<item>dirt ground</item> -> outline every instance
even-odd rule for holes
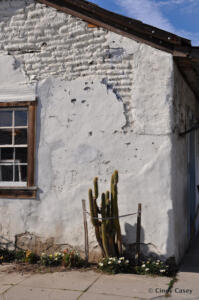
[[[72,269],[64,267],[65,266],[58,266],[48,267],[38,264],[18,263],[3,263],[1,266],[1,272],[11,273],[15,273],[28,274],[26,273],[35,274],[37,273],[42,274],[60,272],[69,272],[72,270],[77,270],[81,272],[90,271],[99,271],[96,264],[90,265],[89,267],[79,268],[72,268]]]

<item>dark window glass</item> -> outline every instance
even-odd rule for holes
[[[8,145],[12,144],[12,130],[10,129],[0,129],[0,145]]]
[[[10,166],[0,165],[0,181],[13,181],[13,166]]]
[[[12,111],[5,111],[1,110],[0,113],[0,127],[11,127],[12,125]]]
[[[14,152],[13,150],[15,149],[11,148],[0,148],[0,160],[6,160],[13,159],[14,157],[13,152]]]
[[[18,159],[20,163],[26,163],[27,161],[27,148],[15,148],[15,158],[17,161]]]
[[[27,181],[27,166],[15,165],[15,181],[23,181],[21,182]]]
[[[15,129],[15,143],[16,145],[20,145],[27,144],[27,129]]]
[[[27,111],[15,111],[15,126],[27,126]]]

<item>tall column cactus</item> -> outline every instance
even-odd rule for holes
[[[89,201],[90,209],[91,221],[93,225],[95,228],[95,232],[96,238],[101,249],[103,257],[105,254],[104,249],[102,244],[101,229],[101,221],[99,220],[98,219],[99,208],[97,204],[98,192],[98,177],[94,178],[94,198],[93,195],[92,189],[89,189]]]
[[[121,256],[122,252],[121,232],[118,213],[118,191],[117,187],[118,181],[118,171],[116,171],[112,174],[111,181],[111,192],[107,191],[106,193],[102,193],[101,200],[101,207],[100,209],[97,203],[98,196],[98,177],[94,178],[94,197],[93,194],[92,189],[89,189],[89,198],[90,208],[91,222],[95,228],[95,232],[98,243],[102,251],[102,255],[107,257],[114,256]],[[98,216],[101,215],[101,217]]]

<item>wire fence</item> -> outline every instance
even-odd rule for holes
[[[127,217],[130,216],[136,215],[139,213],[135,212],[137,213],[132,213],[123,215],[116,217],[110,217],[104,218],[96,217],[92,217],[90,213],[88,211],[84,211],[85,214],[89,215],[91,219],[103,220],[101,221],[106,220],[110,220],[114,219]]]

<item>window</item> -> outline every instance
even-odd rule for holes
[[[2,108],[0,111],[0,186],[4,185],[21,186],[27,186],[27,153],[28,143],[27,139],[28,123],[28,113],[27,108]]]
[[[17,198],[35,198],[36,194],[36,189],[34,186],[34,159],[35,137],[35,102],[16,102],[14,103],[0,103],[0,197]]]

